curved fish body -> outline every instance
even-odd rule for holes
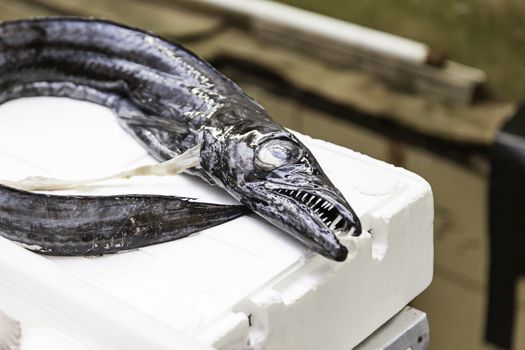
[[[347,250],[337,239],[336,234],[361,234],[361,226],[358,218],[348,203],[327,177],[312,154],[295,136],[273,121],[263,107],[249,97],[235,84],[193,53],[147,32],[100,20],[73,18],[44,18],[32,20],[5,22],[0,25],[0,103],[23,96],[60,96],[89,101],[106,106],[114,111],[123,127],[132,135],[158,160],[167,160],[197,145],[201,146],[200,167],[189,171],[224,189],[248,208],[294,237],[308,247],[328,258],[340,261],[346,258]]]

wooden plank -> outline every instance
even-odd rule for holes
[[[486,80],[485,74],[480,70],[449,61],[444,62],[441,66],[434,66],[421,62],[406,60],[371,50],[361,46],[354,46],[339,42],[335,39],[311,33],[306,33],[284,25],[258,20],[252,24],[255,32],[262,39],[290,47],[333,64],[353,69],[359,69],[373,74],[400,89],[435,96],[447,101],[463,103],[469,103],[473,102],[476,92]]]
[[[274,16],[271,11],[260,11],[266,6],[272,8],[277,5],[270,1],[256,0],[245,0],[241,3],[235,1],[199,0],[195,1],[179,0],[186,5],[202,10],[208,6],[208,12],[217,12],[228,18],[237,18],[250,29],[254,35],[265,41],[279,44],[318,58],[329,63],[352,69],[358,69],[372,74],[401,89],[433,96],[445,101],[463,104],[469,104],[474,101],[478,91],[486,80],[485,74],[480,70],[442,59],[436,61],[432,56],[431,51],[410,42],[406,43],[398,38],[385,34],[385,38],[375,40],[375,44],[367,46],[367,40],[376,35],[374,30],[360,42],[340,35],[340,30],[355,31],[355,25],[349,23],[346,28],[336,19],[333,32],[312,24],[311,28],[304,24],[318,17],[327,25],[332,20],[324,16],[307,14],[307,11],[294,9],[289,6],[278,4],[279,8],[286,8],[289,12],[285,18],[282,14]],[[382,43],[387,47],[382,50],[377,43]],[[395,46],[400,46],[399,51],[394,50]],[[297,19],[302,16],[307,19]]]

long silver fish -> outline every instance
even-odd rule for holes
[[[150,33],[102,20],[74,18],[44,18],[0,23],[0,103],[24,96],[59,96],[89,101],[106,106],[115,112],[122,126],[142,144],[156,159],[166,161],[200,144],[200,166],[188,171],[224,189],[248,208],[294,237],[308,247],[328,258],[342,262],[347,256],[347,249],[336,239],[338,234],[361,234],[361,226],[358,218],[348,203],[327,177],[312,154],[295,136],[273,121],[263,107],[248,96],[235,84],[193,53],[182,47],[168,42]]]

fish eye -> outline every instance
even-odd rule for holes
[[[303,154],[303,151],[301,147],[292,141],[283,139],[274,139],[263,142],[256,150],[254,161],[255,165],[262,170],[271,171],[279,167],[290,164],[302,158]]]

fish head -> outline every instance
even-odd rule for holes
[[[348,252],[345,246],[340,243],[337,236],[349,234],[357,236],[361,233],[361,225],[359,219],[342,194],[332,183],[308,148],[294,135],[279,125],[270,121],[261,120],[256,122],[252,121],[239,121],[219,132],[216,128],[201,150],[201,166],[231,194],[257,214],[290,234],[304,245],[330,259],[338,261],[345,260]]]

